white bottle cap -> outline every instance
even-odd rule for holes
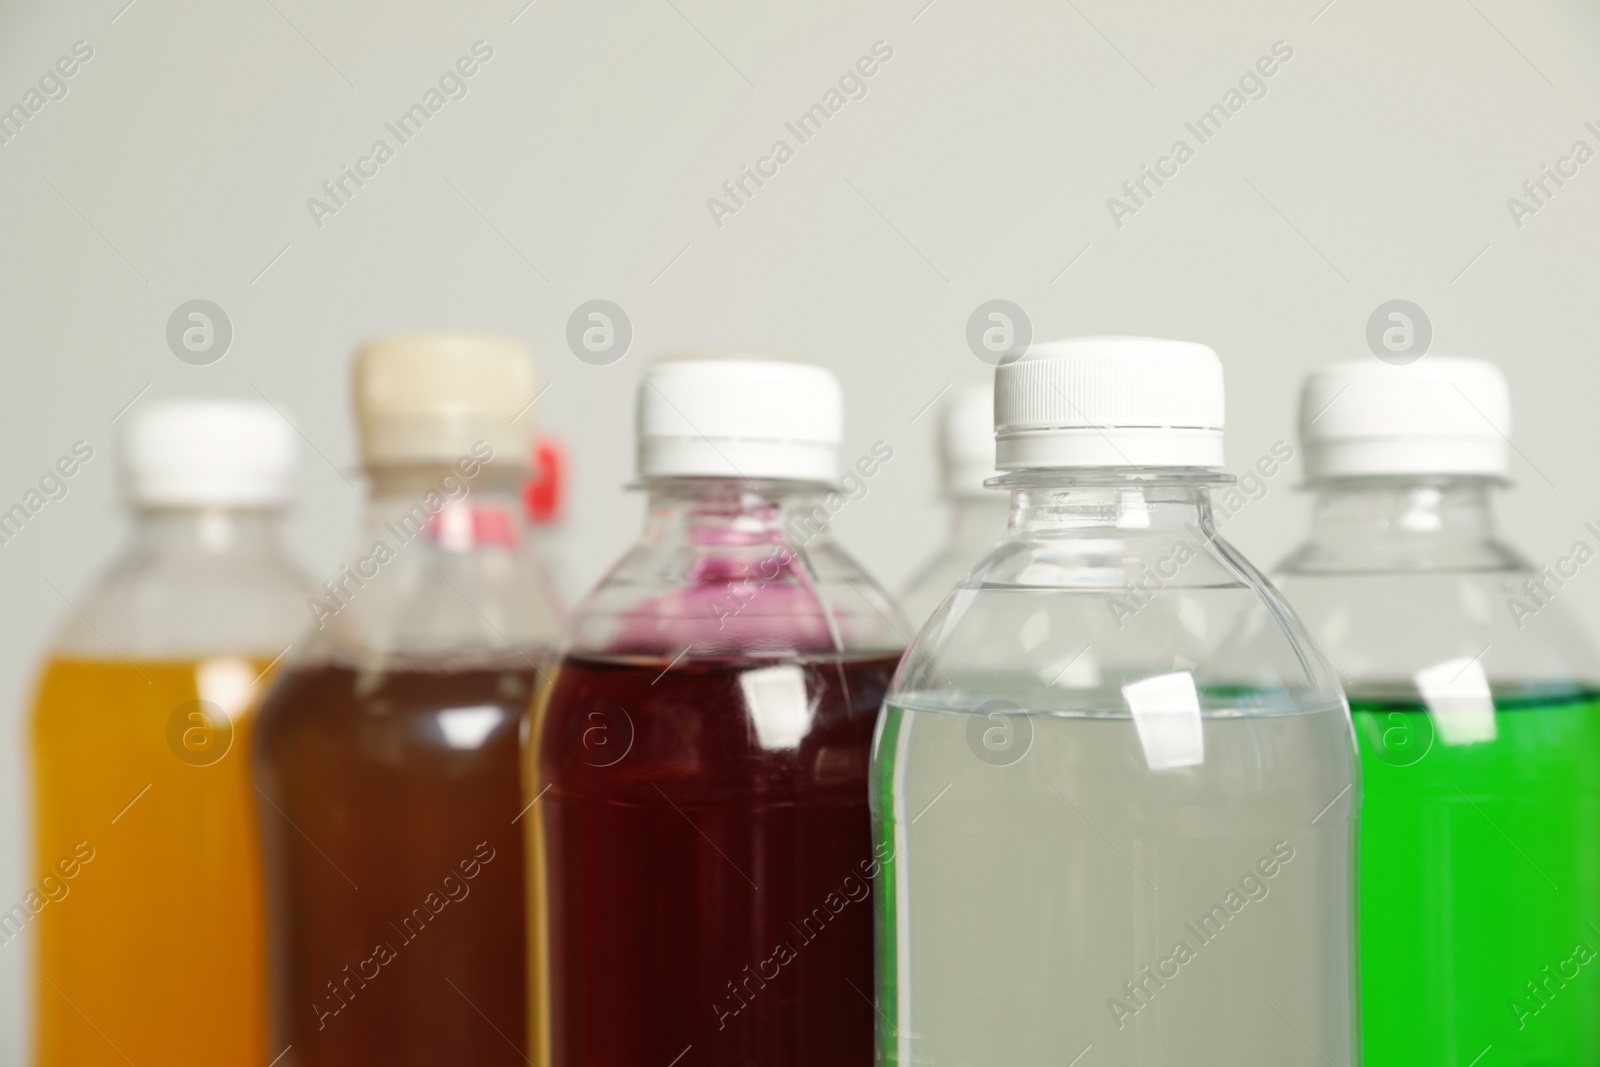
[[[1301,393],[1300,434],[1306,453],[1307,474],[1310,479],[1397,474],[1455,474],[1503,476],[1508,472],[1508,440],[1511,426],[1509,392],[1505,378],[1493,363],[1477,359],[1429,355],[1414,363],[1398,366],[1371,359],[1337,363],[1311,373]]]
[[[288,504],[295,453],[294,428],[275,410],[264,402],[211,399],[173,399],[146,403],[133,409],[124,436],[123,465],[127,498],[137,505],[164,507],[206,507],[276,508]]]
[[[842,434],[842,401],[839,383],[831,372],[819,366],[761,352],[737,351],[724,354],[689,354],[658,359],[647,366],[639,386],[636,416],[638,471],[641,477],[731,477],[798,480],[830,484],[838,478],[838,447]]]
[[[532,353],[517,340],[493,336],[420,334],[386,337],[367,342],[358,349],[354,367],[353,395],[363,461],[368,464],[449,463],[471,454],[476,442],[488,443],[498,464],[526,465],[534,420],[529,406],[536,395],[536,377]]]
[[[1222,365],[1215,351],[1202,344],[1149,337],[1087,337],[1033,345],[1021,358],[996,368],[996,465],[999,469],[1101,467],[1222,467],[1223,461],[1224,394]]]
[[[985,489],[984,482],[998,473],[994,468],[994,391],[992,383],[961,386],[952,390],[942,413],[940,455],[944,489],[948,496],[959,497],[992,495],[993,491]]]

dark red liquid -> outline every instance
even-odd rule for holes
[[[551,1067],[667,1067],[681,1056],[679,1067],[868,1067],[873,1054],[871,851],[866,776],[873,725],[898,658],[786,660],[735,658],[678,662],[571,657],[562,664],[536,729],[538,808],[544,897]]]
[[[279,1067],[333,1067],[462,1064],[526,1067],[525,869],[522,843],[519,736],[531,695],[533,671],[519,658],[511,665],[440,671],[409,669],[367,675],[339,665],[289,670],[273,687],[260,713],[253,747],[268,915],[270,1038],[267,1059],[292,1046]]]

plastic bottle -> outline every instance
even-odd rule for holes
[[[1350,722],[1335,680],[1269,583],[1214,531],[1208,493],[1222,483],[1223,369],[1213,350],[1196,343],[1110,336],[1040,344],[996,372],[997,465],[1012,496],[1008,536],[945,601],[907,651],[878,727],[871,789],[878,856],[888,867],[877,883],[879,1063],[1124,1065],[1351,1064],[1357,1059],[1352,1005],[1353,749]]]
[[[1506,480],[1511,407],[1503,375],[1489,362],[1432,355],[1402,368],[1370,360],[1332,365],[1310,376],[1302,394],[1301,431],[1314,510],[1310,537],[1281,567],[1283,589],[1346,683],[1361,755],[1365,795],[1360,854],[1363,1029],[1368,1067],[1600,1062],[1600,822],[1600,660],[1561,600],[1563,589],[1600,547],[1600,531],[1574,522],[1569,554],[1537,567],[1498,538],[1490,499]]]
[[[486,336],[398,336],[369,343],[357,355],[353,391],[370,494],[353,556],[304,607],[314,628],[261,707],[255,767],[269,915],[271,1055],[302,1067],[443,1063],[525,1066],[525,903],[518,746],[531,699],[561,625],[545,573],[526,545],[520,495],[531,433],[525,408],[536,393],[532,357],[516,342]]]
[[[149,402],[129,412],[122,452],[124,487],[132,513],[131,537],[115,563],[75,605],[41,675],[31,720],[35,781],[35,879],[22,906],[0,916],[0,942],[36,930],[37,1064],[48,1067],[132,1062],[197,1067],[258,1067],[263,1062],[262,917],[248,756],[254,721],[251,710],[265,675],[302,626],[307,582],[283,553],[276,527],[289,498],[294,445],[292,428],[266,404],[208,400]]]
[[[866,778],[873,721],[899,655],[899,623],[886,596],[828,536],[828,522],[853,496],[836,490],[842,402],[834,376],[817,366],[743,354],[661,360],[647,368],[638,393],[638,472],[650,501],[643,536],[580,605],[570,646],[536,715],[527,779],[535,927],[536,1062],[554,1067],[692,1062],[698,1065],[862,1065],[871,1058],[871,851]],[[865,486],[894,454],[881,440],[848,467],[847,486]]]
[[[1009,495],[986,487],[984,482],[997,473],[994,469],[993,392],[992,384],[956,388],[944,408],[940,436],[940,455],[944,497],[949,502],[951,523],[947,542],[912,577],[901,596],[903,610],[914,626],[924,622],[979,561],[992,549],[1005,532]]]

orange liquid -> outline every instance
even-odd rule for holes
[[[264,1044],[261,894],[247,744],[265,658],[215,657],[197,661],[54,660],[47,665],[38,690],[33,719],[36,812],[35,871],[21,914],[36,939],[37,1063],[42,1067],[125,1067],[129,1062],[167,1067],[260,1067],[268,1061]],[[14,936],[0,912],[0,937]]]

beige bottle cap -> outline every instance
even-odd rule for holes
[[[529,406],[536,394],[536,376],[532,354],[525,345],[511,338],[461,334],[414,334],[378,338],[361,345],[355,358],[353,392],[362,457],[367,464],[451,462],[471,454],[478,441],[488,444],[499,463],[526,464],[534,420]]]

